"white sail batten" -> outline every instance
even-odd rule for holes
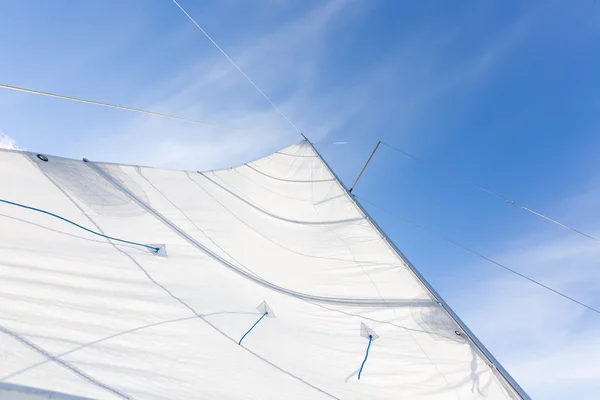
[[[136,399],[230,398],[351,399],[517,399],[521,398],[477,345],[413,272],[405,260],[389,245],[308,142],[304,141],[240,167],[200,173],[74,160],[25,152],[0,151],[0,198],[29,208],[0,203],[0,398],[44,398],[44,393],[57,393],[65,398]],[[143,247],[112,240],[98,234],[161,248],[156,254]]]

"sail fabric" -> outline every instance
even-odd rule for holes
[[[106,239],[50,215],[0,202],[0,398],[186,399],[190,398],[257,399],[514,399],[519,398],[435,299],[352,199],[310,144],[306,140],[262,158],[233,168],[203,172],[170,170],[68,159],[26,152],[0,151],[0,199],[43,210],[110,237],[161,247],[160,255],[142,246]]]

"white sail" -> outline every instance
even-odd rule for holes
[[[0,151],[0,199],[11,202],[0,203],[0,398],[31,399],[53,398],[150,399],[230,398],[235,399],[512,399],[521,398],[429,291],[348,194],[308,142],[301,142],[264,158],[233,168],[201,173],[79,161],[24,152]],[[108,240],[68,222],[131,243]]]

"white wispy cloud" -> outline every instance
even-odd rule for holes
[[[429,106],[455,90],[481,79],[519,39],[526,18],[520,19],[499,34],[495,40],[448,73],[439,70],[448,64],[435,57],[453,30],[453,25],[425,28],[420,32],[400,38],[396,47],[391,49],[388,58],[370,64],[361,71],[345,71],[353,76],[346,85],[322,89],[322,61],[328,51],[327,42],[329,31],[339,23],[348,24],[351,19],[361,18],[360,9],[365,3],[334,0],[320,3],[315,7],[264,32],[248,32],[223,47],[236,62],[273,100],[283,112],[315,143],[343,129],[347,138],[365,135],[365,129],[372,134],[369,124],[377,125],[381,113],[397,115],[395,129],[408,128],[429,111]],[[249,132],[231,132],[145,117],[133,117],[117,127],[112,135],[93,135],[98,142],[89,147],[97,150],[96,158],[102,158],[101,149],[112,148],[109,155],[111,161],[146,164],[173,168],[204,169],[234,165],[293,143],[302,139],[216,49],[210,47],[200,52],[195,60],[175,68],[154,87],[144,89],[131,100],[132,104],[144,104],[148,108],[237,127],[249,128]],[[197,35],[200,40],[206,40],[182,14],[181,22],[188,35]],[[390,94],[390,82],[404,90]],[[362,116],[365,121],[351,127],[347,125]],[[182,40],[183,34],[178,31],[171,40]],[[203,23],[201,15],[197,17],[199,24]]]
[[[533,398],[556,399],[593,399],[592,393],[597,393],[600,387],[600,315],[586,309],[518,277],[490,267],[485,279],[475,280],[460,294],[457,302],[465,318],[484,343],[497,354],[503,363]],[[550,224],[539,231],[529,232],[504,244],[504,250],[491,257],[496,260],[595,308],[600,308],[600,282],[597,277],[600,264],[600,244]],[[595,207],[578,210],[580,222],[595,212]],[[472,271],[488,267],[483,260],[473,267]],[[580,198],[588,195],[575,195],[571,205],[580,204]],[[600,225],[588,233],[600,236]],[[573,212],[565,201],[563,206]]]
[[[248,129],[243,132],[233,132],[147,117],[133,117],[117,129],[115,134],[101,137],[96,149],[112,147],[111,160],[176,168],[201,169],[223,167],[243,162],[303,139],[267,102],[216,49],[210,48],[208,53],[199,54],[203,57],[176,69],[160,84],[159,91],[144,93],[148,98],[159,99],[147,105],[149,109],[166,111],[195,118]],[[242,37],[241,42],[226,49],[234,59],[266,93],[273,94],[273,99],[292,121],[308,130],[304,133],[317,142],[343,124],[357,106],[353,101],[361,97],[356,95],[344,96],[339,92],[317,94],[318,88],[313,80],[321,55],[320,48],[324,30],[330,28],[348,5],[345,1],[336,0],[326,2],[262,35],[252,35],[251,41]],[[190,34],[202,36],[199,31],[193,30]],[[182,24],[192,24],[182,16]],[[140,151],[132,153],[138,142]],[[362,89],[348,90],[349,94]]]
[[[381,120],[388,122],[391,115],[395,116],[392,129],[411,137],[411,128],[428,113],[430,105],[484,75],[518,38],[517,29],[511,26],[472,58],[448,70],[448,64],[435,55],[445,47],[455,27],[452,23],[427,27],[399,38],[395,47],[389,49],[389,57],[368,63],[359,70],[351,68],[343,72],[350,75],[345,84],[325,88],[323,71],[331,67],[325,59],[332,49],[327,46],[337,27],[364,18],[367,2],[331,0],[312,3],[312,7],[291,18],[275,18],[277,22],[221,41],[222,31],[210,32],[231,56],[311,140],[318,142],[333,133],[343,132],[343,140],[379,134]],[[181,26],[159,38],[164,48],[181,48],[188,56],[184,62],[170,64],[144,85],[137,84],[135,91],[122,75],[95,86],[96,94],[92,97],[227,125],[250,128],[250,132],[230,132],[151,117],[131,115],[120,111],[104,112],[49,100],[43,100],[65,112],[63,118],[75,133],[73,116],[90,115],[89,123],[69,143],[70,156],[85,156],[93,159],[173,168],[202,169],[230,166],[267,153],[302,139],[203,36],[174,5],[169,8],[164,9],[179,15]],[[94,52],[96,57],[109,59],[123,47],[138,45],[131,37],[138,35],[135,28],[133,32],[117,31],[125,39],[115,48],[109,46]],[[208,11],[197,13],[191,12],[201,25],[217,17]],[[85,69],[79,74],[71,74],[72,79],[87,81]],[[57,90],[85,97],[90,87],[83,91]],[[71,64],[72,52],[63,56]],[[26,95],[18,99],[30,100]]]
[[[0,130],[0,148],[4,149],[21,150],[17,145],[15,140],[9,136],[4,133]]]

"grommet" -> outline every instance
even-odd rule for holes
[[[49,161],[47,157],[41,154],[37,154],[37,158],[44,162],[48,162]]]
[[[461,332],[460,332],[457,330],[455,330],[454,333],[459,336],[461,336]]]

